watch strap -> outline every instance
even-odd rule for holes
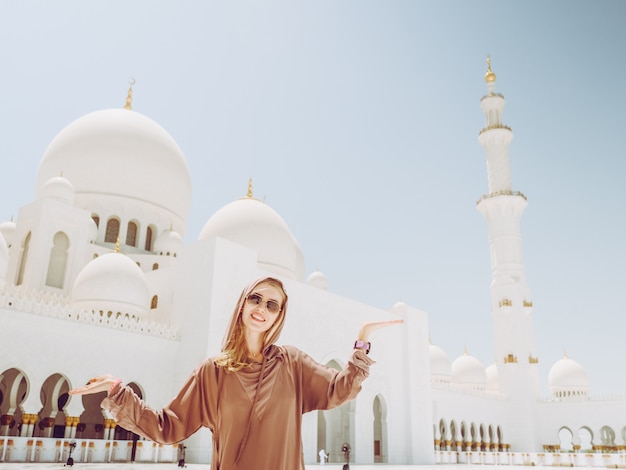
[[[367,354],[369,354],[371,348],[371,344],[372,343],[359,340],[356,340],[354,344],[354,349],[362,349]]]

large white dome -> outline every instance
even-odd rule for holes
[[[460,356],[452,362],[451,366],[453,383],[461,385],[467,385],[473,388],[484,389],[485,387],[487,378],[485,370],[480,362],[476,358],[466,353],[464,355]]]
[[[264,203],[251,197],[246,197],[233,202],[220,209],[206,222],[199,236],[199,240],[204,240],[213,237],[223,238],[254,250],[257,254],[257,261],[260,268],[286,277],[304,281],[304,259],[300,246],[284,221],[274,210]]]
[[[42,198],[46,184],[49,180],[62,174],[73,185],[77,198],[83,195],[93,195],[100,198],[109,197],[128,199],[133,203],[137,201],[154,205],[169,212],[178,223],[186,221],[191,202],[191,181],[186,161],[182,152],[172,137],[158,124],[144,115],[128,109],[108,109],[90,113],[69,124],[52,140],[41,159],[36,180],[37,198]]]
[[[556,396],[560,396],[583,395],[588,393],[589,383],[586,370],[576,361],[565,356],[555,363],[550,370],[548,378],[550,391]]]
[[[132,259],[120,253],[108,253],[89,262],[80,272],[75,280],[71,295],[72,303],[81,307],[90,309],[126,313],[133,315],[144,315],[148,310],[150,303],[149,291],[145,275]]]

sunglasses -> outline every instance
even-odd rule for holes
[[[257,306],[262,305],[264,300],[262,296],[256,293],[251,293],[246,299],[247,304],[253,306]],[[280,313],[281,307],[277,301],[273,300],[266,300],[265,303],[265,307],[267,311],[273,314]]]

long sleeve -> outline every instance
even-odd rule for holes
[[[321,410],[334,408],[356,397],[361,390],[363,380],[368,377],[370,365],[375,362],[361,350],[355,350],[343,371],[339,371],[318,363],[309,356],[303,353],[301,359],[301,372],[303,396],[302,407],[302,413],[314,410]]]
[[[193,372],[174,399],[160,411],[153,409],[137,396],[129,386],[120,387],[118,391],[103,400],[101,406],[110,411],[119,425],[126,429],[159,443],[168,444],[180,442],[198,430],[203,425],[213,430],[215,421],[217,396],[218,391],[216,369],[211,361],[205,361],[200,367]]]

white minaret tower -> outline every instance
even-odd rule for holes
[[[513,450],[536,448],[532,430],[534,404],[539,393],[538,380],[538,359],[536,355],[532,322],[532,303],[524,269],[520,220],[527,203],[526,197],[522,193],[512,190],[508,149],[513,136],[511,129],[502,123],[504,96],[495,92],[496,75],[491,69],[490,58],[485,76],[488,92],[481,100],[480,104],[486,119],[486,126],[480,131],[478,140],[486,151],[489,192],[478,201],[477,207],[487,221],[489,232],[489,243],[491,255],[491,307],[495,332],[495,352],[500,390],[515,407],[513,429],[509,429],[509,435],[503,438],[511,444]]]

